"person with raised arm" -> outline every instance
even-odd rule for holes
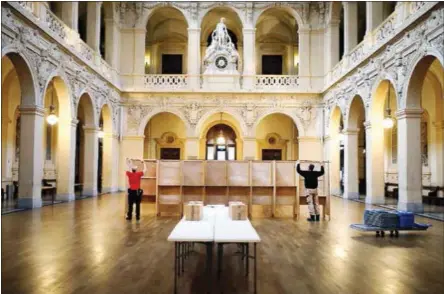
[[[136,204],[136,221],[140,220],[140,207],[141,199],[143,192],[140,188],[141,178],[146,172],[146,167],[145,162],[141,159],[143,163],[143,171],[137,173],[137,166],[133,165],[132,164],[131,160],[127,158],[126,162],[128,169],[126,173],[128,180],[128,209],[127,213],[126,220],[132,220],[133,205]]]
[[[324,175],[324,168],[322,164],[319,172],[314,170],[315,166],[311,163],[308,170],[301,170],[299,160],[297,163],[297,171],[304,179],[304,183],[310,216],[307,220],[311,222],[318,221],[320,220],[320,212],[318,196],[317,187],[318,189],[318,178]]]

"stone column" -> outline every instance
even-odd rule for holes
[[[384,20],[383,9],[384,2],[372,2],[368,1],[367,3],[366,1],[366,36],[370,33]]]
[[[357,2],[343,2],[344,8],[344,28],[345,32],[344,45],[344,54],[348,54],[358,43],[358,9]]]
[[[97,196],[98,164],[98,133],[99,129],[95,126],[88,125],[90,126],[84,125],[84,138],[85,142],[84,151],[84,160],[83,169],[84,181],[83,194],[89,196]]]
[[[69,201],[75,200],[74,186],[75,176],[75,166],[76,132],[78,120],[65,120],[60,116],[57,138],[57,191],[56,200]]]
[[[101,10],[100,8],[102,4],[101,2],[87,2],[87,44],[95,51],[100,53],[100,18]]]
[[[364,124],[366,132],[366,189],[367,193],[365,202],[371,204],[384,204],[384,145],[380,142],[384,142],[384,130],[382,124],[382,122],[370,124],[370,122],[365,122]]]
[[[120,46],[117,45],[120,44],[120,39],[119,24],[115,20],[111,18],[112,19],[105,19],[105,59],[112,68],[119,69],[119,58]]]
[[[344,131],[344,198],[355,199],[359,198],[359,181],[358,158],[358,138],[359,130],[353,130],[349,129],[349,130]]]
[[[255,56],[256,56],[255,49],[255,34],[256,28],[244,28],[243,31],[243,86],[241,86],[245,89],[254,89],[255,85],[255,77],[256,73]],[[245,158],[245,153],[244,156]]]
[[[252,137],[244,137],[243,140],[243,159],[246,160],[256,160],[260,158],[260,157],[257,156],[257,145],[256,138]]]
[[[188,53],[187,60],[188,76],[189,85],[191,89],[196,90],[200,89],[200,68],[201,64],[200,47],[200,28],[196,28],[188,27]]]
[[[144,28],[137,28],[135,29],[134,30],[134,42],[135,46],[134,51],[134,70],[133,74],[142,75],[142,77],[145,73],[145,49],[146,29]]]
[[[396,112],[398,127],[398,178],[399,192],[398,209],[408,211],[419,212],[423,210],[422,199],[422,176],[421,147],[421,118],[423,110],[421,109],[401,109]]]
[[[71,1],[73,2],[65,2],[61,3],[62,7],[62,21],[69,27],[75,31],[78,32],[78,2],[75,2]]]
[[[41,192],[43,173],[43,135],[45,110],[39,106],[20,106],[20,119],[21,123],[20,130],[20,143],[19,166],[19,175],[18,208],[33,208],[42,206]]]
[[[126,170],[127,172],[126,158],[143,158],[143,152],[144,136],[125,136],[121,142],[120,146],[120,153],[119,176],[119,191],[124,191],[127,189],[127,185]]]
[[[444,121],[434,122],[433,126],[435,127],[434,134],[434,139],[436,139],[431,142],[434,142],[434,153],[432,150],[432,154],[434,154],[434,158],[430,160],[432,171],[432,185],[436,185],[441,187],[444,186]]]
[[[191,160],[198,159],[199,147],[199,138],[197,137],[187,137],[186,140],[186,145],[185,149],[186,151],[185,158],[189,160]]]
[[[103,185],[102,192],[105,193],[110,192],[114,192],[118,190],[118,180],[119,160],[118,162],[119,154],[119,148],[118,135],[110,133],[105,133],[103,139]]]
[[[328,25],[326,29],[326,44],[325,49],[326,73],[332,70],[334,66],[338,63],[340,58],[339,53],[339,20],[335,20]]]
[[[306,88],[310,88],[310,84],[309,80],[311,76],[311,56],[310,52],[311,48],[310,43],[310,28],[299,28],[299,73],[299,83],[301,87]]]

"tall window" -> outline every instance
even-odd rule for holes
[[[209,130],[207,135],[206,152],[206,160],[236,160],[236,137],[235,133],[232,128],[224,124],[219,124],[214,126]]]

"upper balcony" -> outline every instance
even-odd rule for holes
[[[133,85],[123,83],[123,88],[126,88],[131,91],[142,92],[169,92],[173,91],[178,92],[187,92],[191,91],[196,92],[211,92],[212,90],[206,87],[203,82],[204,76],[200,75],[195,76],[183,74],[171,75],[173,74],[147,74],[142,77],[142,81],[138,76],[128,76],[128,81],[132,81]],[[227,92],[232,92],[237,90],[241,92],[247,91],[250,92],[281,92],[283,93],[304,92],[297,75],[256,75],[252,76],[239,76],[240,88],[231,87],[226,89]]]
[[[16,2],[10,1],[8,3],[25,17],[40,28],[57,42],[106,80],[115,86],[119,87],[120,83],[120,79],[118,71],[109,65],[102,56],[98,50],[94,50],[80,37],[79,32],[71,28],[54,13],[46,3],[42,2],[30,2],[20,1]]]

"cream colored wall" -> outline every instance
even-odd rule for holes
[[[256,155],[256,159],[261,159],[262,155],[262,149],[269,148],[278,149],[282,150],[282,159],[294,160],[297,159],[298,152],[297,147],[297,143],[293,143],[297,137],[297,130],[296,126],[291,118],[283,114],[274,114],[264,117],[258,125],[256,131],[256,140],[258,140]],[[287,141],[282,149],[278,146],[269,145],[265,140],[267,136],[273,133],[278,134],[282,140]]]
[[[145,159],[159,159],[161,154],[158,154],[157,147],[156,139],[160,139],[162,135],[168,132],[174,133],[178,138],[184,140],[186,137],[186,130],[184,122],[180,118],[173,114],[164,112],[166,113],[160,113],[152,117],[145,128],[145,133],[143,154]],[[183,146],[181,151],[184,155],[185,150],[185,146]]]
[[[15,154],[16,122],[16,117],[20,101],[21,94],[19,82],[16,71],[12,67],[12,63],[9,61],[2,62],[2,69],[5,70],[2,80],[2,103],[2,159],[2,188],[13,180],[17,180],[16,175],[13,179],[13,169],[16,158]],[[3,67],[3,63],[7,65]],[[12,70],[12,72],[8,71]]]

